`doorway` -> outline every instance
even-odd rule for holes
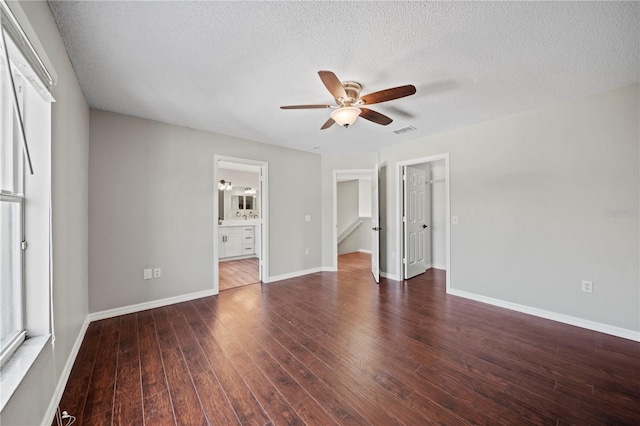
[[[398,238],[397,249],[400,254],[398,266],[401,280],[406,280],[432,269],[445,270],[447,293],[450,287],[450,248],[449,181],[449,161],[448,154],[437,155],[398,163],[398,186],[397,208],[399,218],[397,232]]]
[[[260,282],[268,282],[268,219],[268,178],[266,162],[231,157],[215,156],[214,165],[215,194],[214,199],[214,231],[213,235],[214,251],[214,288],[216,292]]]
[[[358,268],[371,268],[372,258],[372,188],[373,171],[369,169],[355,169],[351,170],[334,170],[334,217],[333,221],[334,235],[334,264],[339,272],[350,271],[356,264]]]

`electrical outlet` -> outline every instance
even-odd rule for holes
[[[311,220],[311,216],[309,215],[305,215],[305,222],[310,222]]]
[[[146,280],[152,279],[152,269],[144,269],[143,272],[143,279]]]
[[[310,253],[310,252],[309,248],[306,248],[305,251],[305,255],[309,255]]]
[[[161,268],[157,268],[153,269],[153,278],[160,278],[161,276]]]
[[[585,292],[591,293],[593,289],[593,283],[590,281],[583,280],[582,283],[582,291]]]

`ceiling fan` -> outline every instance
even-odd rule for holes
[[[364,107],[364,106],[388,101],[416,94],[416,88],[412,85],[401,86],[383,90],[360,97],[362,86],[358,83],[350,81],[341,82],[333,72],[324,70],[318,72],[321,80],[335,99],[337,106],[320,104],[281,106],[280,109],[307,109],[330,108],[334,109],[331,113],[329,118],[320,129],[327,129],[335,123],[347,127],[355,122],[358,116],[377,124],[384,125],[390,124],[393,120],[385,115]]]

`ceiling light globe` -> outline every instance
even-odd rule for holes
[[[342,107],[333,111],[329,116],[338,124],[346,127],[354,123],[361,112],[360,108],[354,107]]]

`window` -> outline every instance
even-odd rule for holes
[[[23,96],[24,90],[23,78],[17,71],[13,76],[13,84],[10,74],[11,70],[5,56],[4,47],[0,45],[1,52],[0,59],[0,304],[0,359],[3,364],[24,339],[25,333],[23,311],[24,306],[23,299],[23,253],[22,246],[24,239],[24,194],[23,157],[21,135],[16,131],[19,124],[19,119],[14,107],[15,101],[14,96],[18,98],[18,106],[24,108]]]
[[[49,90],[50,82],[43,84],[42,72],[38,67],[37,55],[27,51],[30,46],[19,26],[8,15],[2,3],[2,37],[0,44],[0,367],[5,365],[26,338],[51,333],[48,313],[50,282],[49,270],[50,248],[49,214],[50,202],[50,146],[51,100]],[[32,173],[32,158],[34,169]]]

